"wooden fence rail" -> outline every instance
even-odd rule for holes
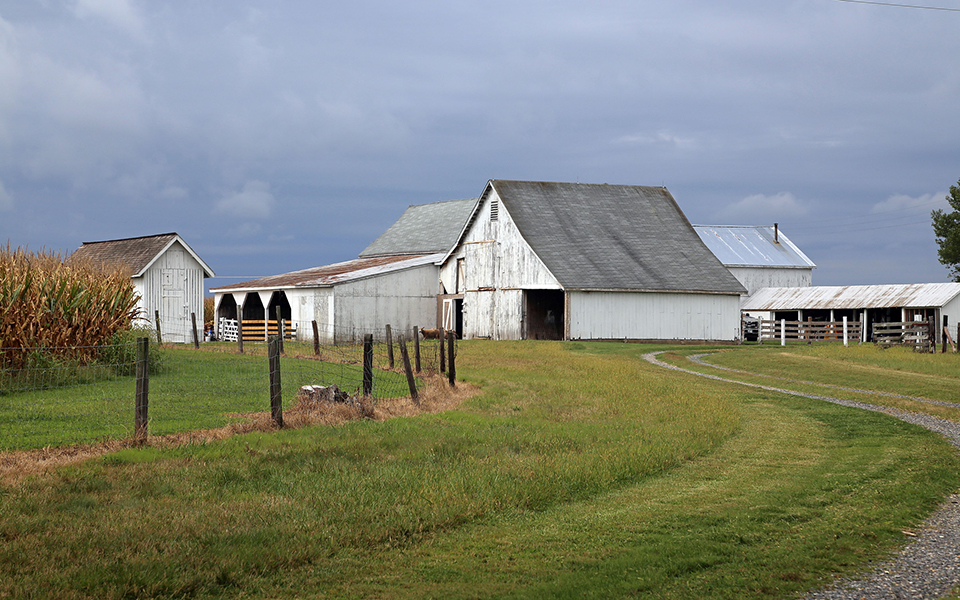
[[[923,321],[873,323],[873,343],[884,345],[896,345],[913,346],[916,351],[929,352],[935,350],[936,338],[933,328],[934,323]]]
[[[807,321],[761,320],[759,326],[759,341],[780,341],[833,342],[842,341],[859,343],[862,337],[862,323],[858,321],[846,321],[846,339],[844,335],[844,321],[821,322]]]

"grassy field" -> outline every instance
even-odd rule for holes
[[[652,347],[625,344],[462,342],[458,372],[483,390],[455,411],[435,415],[239,436],[220,442],[167,449],[131,449],[0,487],[0,597],[116,598],[249,597],[509,598],[636,597],[665,598],[781,598],[823,585],[834,575],[852,573],[890,553],[945,495],[960,487],[960,458],[940,437],[890,417],[666,371],[639,359]],[[896,388],[902,372],[922,374],[916,396],[960,389],[945,358],[943,368],[905,356],[896,373],[882,363],[893,354],[873,355],[859,349],[787,349],[783,360],[820,362],[807,374],[789,376]],[[783,349],[745,347],[709,357],[732,367],[777,370]],[[672,347],[673,359],[710,350]],[[872,377],[858,380],[859,369],[872,369]]]
[[[238,419],[235,415],[269,410],[269,373],[264,344],[248,343],[244,355],[235,354],[235,344],[205,344],[201,352],[189,347],[169,345],[163,348],[162,371],[150,377],[150,434],[155,435],[220,427]],[[107,438],[132,437],[136,382],[134,377],[96,376],[90,374],[85,383],[52,389],[0,394],[0,450],[39,448],[76,443],[88,443]],[[350,347],[340,347],[324,361],[312,360],[313,348],[291,344],[281,364],[281,380],[284,385],[284,407],[289,409],[301,384],[336,384],[348,393],[361,388],[362,372],[360,350]],[[398,372],[377,370],[374,391],[376,398],[390,398],[410,394],[405,377]],[[102,365],[71,370],[71,376],[87,371],[101,373],[106,370]],[[311,358],[298,359],[297,354]]]

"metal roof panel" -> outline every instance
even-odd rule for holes
[[[888,308],[903,307],[935,307],[944,306],[960,293],[960,283],[928,283],[926,284],[903,284],[840,286],[784,287],[760,289],[743,303],[741,310],[774,311],[783,310]]]
[[[694,225],[695,230],[705,244],[726,267],[770,267],[793,268],[816,268],[815,264],[779,230],[775,235],[773,226],[730,226]]]

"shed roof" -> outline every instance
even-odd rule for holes
[[[564,288],[584,290],[677,291],[745,294],[746,290],[703,243],[666,187],[490,180],[484,194],[494,189],[526,241]]]
[[[315,287],[328,287],[341,283],[430,264],[437,264],[443,257],[442,253],[417,256],[391,256],[363,258],[261,278],[211,289],[211,291],[222,293],[236,291],[269,290]]]
[[[470,199],[443,201],[427,204],[409,206],[395,223],[359,254],[361,258],[401,254],[412,255],[446,252],[456,243],[457,238],[478,200],[474,198]]]
[[[71,255],[71,259],[83,259],[102,264],[121,264],[130,268],[133,277],[139,277],[173,244],[179,242],[186,250],[201,266],[205,277],[214,277],[214,272],[210,268],[177,233],[168,233],[148,236],[92,242],[85,242]]]
[[[732,226],[694,225],[694,229],[706,245],[726,267],[766,267],[811,269],[817,267],[802,251],[787,238],[781,230],[775,232],[774,226]]]
[[[928,283],[926,284],[899,284],[877,285],[790,287],[763,288],[744,301],[740,310],[775,311],[780,310],[823,309],[905,308],[938,307],[944,306],[960,293],[960,283]]]

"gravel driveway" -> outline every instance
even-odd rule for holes
[[[879,565],[860,579],[841,579],[829,588],[812,592],[802,598],[806,600],[839,600],[934,599],[947,595],[955,588],[960,586],[960,492],[952,495],[926,520],[918,531],[916,540],[908,544],[892,559]],[[934,417],[926,414],[912,413],[893,408],[757,384],[740,382],[715,375],[700,373],[665,363],[656,357],[664,352],[643,354],[643,358],[654,365],[703,377],[770,391],[826,401],[846,406],[888,414],[904,421],[919,425],[942,435],[960,451],[960,423]],[[833,386],[834,388],[910,399],[921,402],[960,408],[960,404]],[[700,359],[704,354],[689,357],[692,361],[723,371],[744,372],[708,364]]]

